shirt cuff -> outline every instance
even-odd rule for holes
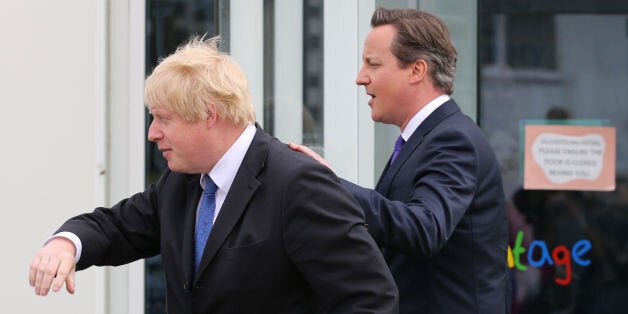
[[[52,239],[57,237],[61,237],[65,238],[69,240],[74,244],[76,249],[75,264],[77,264],[80,259],[80,258],[82,251],[82,244],[80,240],[74,233],[68,232],[60,232],[50,237],[46,240],[44,242],[42,246],[46,245]]]

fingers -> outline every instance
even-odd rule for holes
[[[322,163],[324,159],[313,150],[310,148],[306,146],[292,143],[291,145],[294,145],[294,147],[291,146],[292,149],[298,152],[304,153],[306,155]]]
[[[49,259],[47,264],[40,262],[37,272],[37,278],[36,282],[38,281],[40,285],[36,285],[36,294],[43,296],[47,295],[54,280],[59,266],[59,261],[53,258]],[[39,287],[39,293],[38,293],[37,289]]]
[[[36,255],[31,264],[29,271],[29,282],[31,286],[35,288],[35,293],[40,296],[42,292],[42,283],[46,269],[46,268],[49,263],[49,257],[45,256],[38,255]]]
[[[313,150],[306,146],[294,143],[289,143],[288,145],[292,150],[303,153],[311,157],[318,156]]]
[[[57,293],[63,286],[64,282],[66,283],[66,288],[68,292],[73,293],[74,291],[74,275],[75,271],[74,260],[64,259],[59,264],[56,274],[56,278],[52,290]]]
[[[75,269],[73,268],[66,280],[66,289],[70,294],[74,294],[75,290]]]
[[[52,282],[56,274],[55,265],[59,263],[50,257],[46,255],[38,254],[34,259],[31,265],[29,273],[29,281],[31,285],[35,288],[35,294],[43,296],[47,295]]]
[[[303,153],[314,159],[331,170],[333,171],[333,169],[330,164],[326,160],[311,149],[310,148],[303,145],[292,143],[287,144],[289,145],[289,146],[292,150]]]
[[[75,285],[74,281],[75,267],[74,261],[75,249],[74,245],[67,239],[58,240],[54,238],[42,248],[38,252],[31,263],[29,270],[29,284],[34,288],[36,295],[46,296],[52,287],[53,292],[58,292],[65,282],[68,292],[74,293]]]
[[[304,153],[307,155],[315,154],[311,149],[303,145],[298,144],[294,143],[290,143],[288,144],[291,149],[298,152]]]
[[[40,257],[36,256],[31,263],[31,264],[29,268],[29,283],[31,287],[34,287],[36,282],[36,279],[37,267],[39,263],[39,258]]]
[[[62,287],[65,280],[66,289],[70,294],[74,294],[75,290],[75,265],[73,261],[65,260],[60,266],[59,271],[57,274],[57,278],[53,290],[55,292],[59,291]],[[69,272],[66,275],[65,270],[69,268]]]
[[[293,143],[289,143],[289,146],[292,150],[303,153],[318,161],[322,163],[321,160],[325,160],[324,159],[310,148],[306,146],[298,144]]]
[[[300,152],[311,157],[320,162],[321,157],[313,151],[313,150],[306,146],[294,143],[288,143],[289,147],[293,150],[297,152]]]

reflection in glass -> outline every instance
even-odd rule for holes
[[[628,130],[628,94],[625,87],[628,83],[628,45],[626,27],[628,19],[628,2],[615,0],[597,1],[512,1],[481,0],[479,59],[482,63],[480,72],[481,98],[481,125],[489,137],[500,162],[505,188],[509,202],[510,246],[521,251],[511,273],[514,285],[512,313],[623,313],[628,306],[628,163]],[[567,119],[585,119],[608,120],[617,132],[616,190],[611,192],[551,190],[524,190],[521,186],[521,151],[519,122],[528,119],[562,120]],[[572,249],[581,243],[589,243],[592,247],[582,255]]]

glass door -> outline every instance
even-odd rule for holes
[[[512,252],[510,264],[514,286],[513,313],[621,313],[628,307],[628,166],[628,52],[628,4],[621,0],[537,1],[513,1],[481,0],[480,20],[480,123],[490,139],[500,161],[506,193],[510,201],[509,216]],[[520,127],[531,120],[542,126],[563,125],[583,127],[593,124],[614,128],[616,135],[616,150],[616,162],[607,166],[614,166],[614,189],[607,191],[591,190],[586,179],[580,180],[582,188],[523,188],[524,172],[523,158],[525,129]],[[547,148],[561,152],[562,147],[550,144]],[[565,168],[565,173],[574,170],[573,166]]]

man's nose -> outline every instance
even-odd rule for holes
[[[364,85],[368,84],[368,77],[365,75],[363,73],[362,68],[358,73],[356,79],[356,84],[359,85]]]
[[[163,137],[163,135],[161,131],[156,127],[154,121],[150,124],[148,131],[148,140],[153,142],[158,140]]]

